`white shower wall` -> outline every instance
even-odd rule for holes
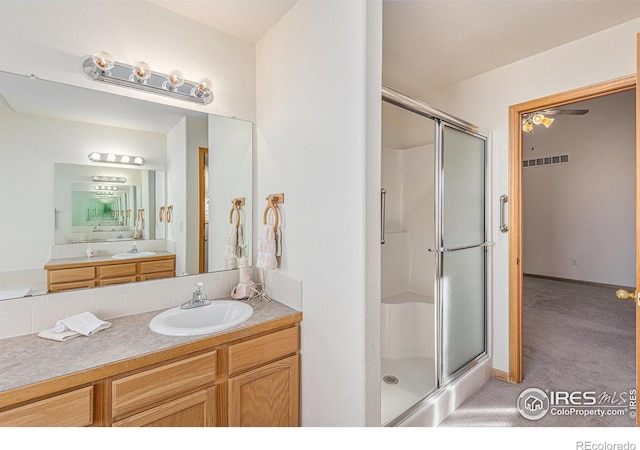
[[[407,149],[382,148],[382,185],[386,190],[385,243],[382,247],[382,299],[408,292],[433,298],[435,269],[435,257],[427,250],[434,247],[435,224],[434,215],[434,144],[429,144]]]

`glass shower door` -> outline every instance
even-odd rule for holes
[[[439,303],[438,318],[441,330],[439,346],[440,351],[439,370],[441,385],[472,361],[486,353],[486,276],[485,179],[486,139],[454,127],[443,122],[441,126],[440,179],[440,206],[438,263]]]

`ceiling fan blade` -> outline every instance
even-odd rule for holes
[[[554,115],[583,115],[589,112],[589,110],[587,109],[549,109],[541,112],[545,115],[551,116]]]

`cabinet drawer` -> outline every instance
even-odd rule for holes
[[[146,274],[141,274],[140,277],[140,281],[144,281],[167,278],[172,278],[176,275],[174,271],[169,271],[167,272],[161,272]]]
[[[55,292],[67,290],[87,288],[95,287],[97,285],[93,279],[91,280],[79,281],[66,283],[62,283],[52,284],[49,288],[49,292]]]
[[[166,272],[174,270],[174,260],[159,260],[161,261],[156,261],[140,262],[140,273],[145,274],[159,272]]]
[[[136,282],[137,280],[135,275],[133,276],[122,277],[102,279],[97,282],[98,287],[99,286],[104,286],[117,284],[128,283]]]
[[[54,270],[49,271],[49,282],[58,284],[78,281],[89,280],[93,280],[95,277],[95,270],[93,266],[91,267],[86,267],[74,268],[66,269]]]
[[[32,403],[0,413],[0,426],[17,427],[21,426],[30,427],[50,427],[59,426],[78,427],[91,425],[93,421],[93,388],[89,386]]]
[[[148,406],[184,392],[211,384],[216,380],[216,350],[178,361],[118,379],[112,382],[112,413],[115,418],[122,415]]]
[[[136,263],[129,263],[127,264],[120,264],[101,266],[97,266],[98,274],[98,278],[111,278],[129,276],[133,275],[134,277],[136,274]]]
[[[229,368],[229,375],[232,376],[243,371],[269,362],[288,355],[296,353],[299,347],[299,327],[294,327],[288,329],[237,344],[231,345],[228,350]]]

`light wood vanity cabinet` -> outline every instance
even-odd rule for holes
[[[47,286],[49,292],[56,292],[66,290],[126,283],[171,277],[175,277],[175,255],[169,253],[140,258],[119,260],[105,257],[101,258],[77,258],[76,262],[73,257],[60,260],[51,260],[43,267],[47,272]]]
[[[80,427],[92,425],[94,405],[93,386],[89,386],[58,394],[11,409],[0,413],[0,425],[10,427]]]
[[[47,391],[47,384],[20,388],[12,394],[17,406],[4,406],[0,400],[0,426],[112,426],[116,427],[173,426],[299,426],[299,322],[281,328],[252,333],[240,333],[231,341],[216,340],[209,348],[198,341],[165,351],[115,363],[113,370],[102,367],[93,369],[97,376],[86,386],[87,377],[91,377],[91,371],[78,375],[70,375],[68,380],[52,380],[51,389]],[[74,389],[72,382],[83,379],[85,384]],[[53,389],[62,385],[69,389],[59,393]]]

